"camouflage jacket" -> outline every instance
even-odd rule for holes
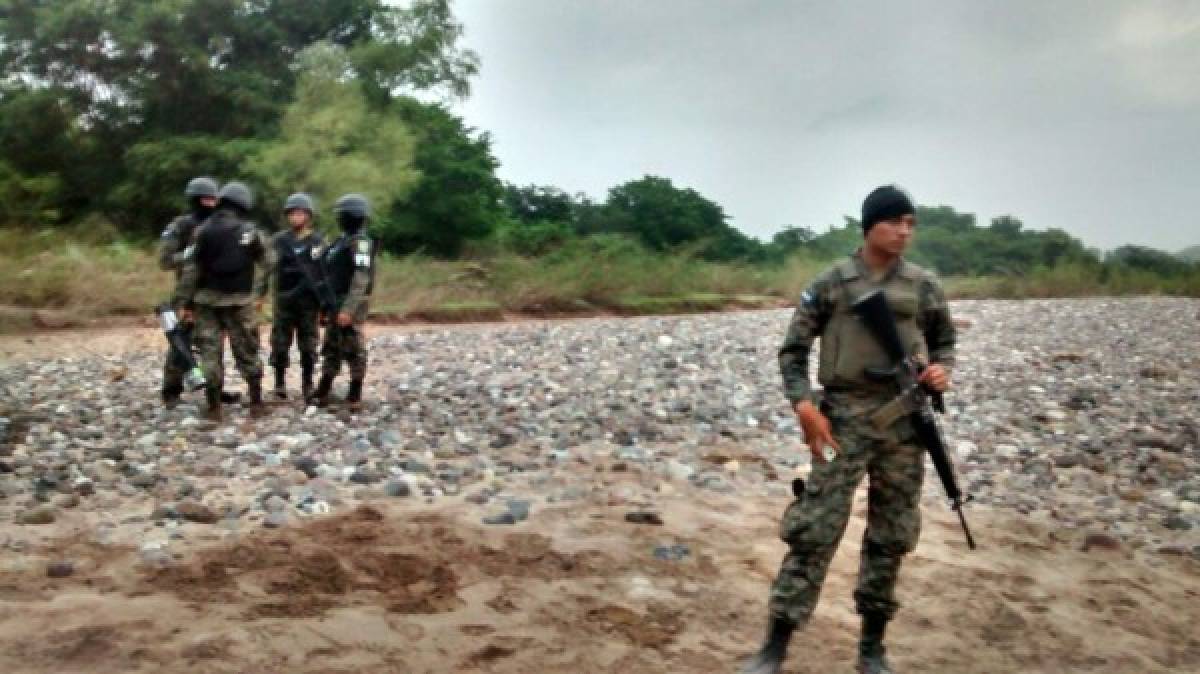
[[[168,224],[161,234],[158,246],[158,262],[161,269],[165,271],[174,271],[178,280],[182,273],[186,257],[186,250],[191,243],[196,229],[203,222],[198,222],[193,214],[187,213],[175,218]]]
[[[887,356],[850,310],[852,302],[870,290],[882,289],[896,318],[898,331],[909,352],[919,359],[949,368],[954,364],[956,333],[941,284],[932,273],[902,259],[880,278],[874,278],[857,252],[820,273],[800,297],[778,356],[786,396],[792,404],[813,397],[809,373],[809,355],[816,338],[821,339],[817,381],[827,390],[888,394],[879,383],[868,380],[865,375],[866,368],[887,366]]]

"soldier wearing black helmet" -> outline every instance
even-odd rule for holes
[[[223,335],[228,334],[235,362],[248,387],[251,415],[258,416],[263,413],[261,390],[262,369],[259,357],[258,322],[257,311],[261,309],[267,289],[267,274],[254,275],[256,268],[265,266],[270,244],[255,225],[247,219],[254,202],[251,190],[240,182],[230,182],[220,189],[214,214],[196,230],[184,264],[184,270],[176,291],[175,304],[183,308],[182,317],[195,317],[195,343],[207,383],[208,418],[219,421],[222,417],[220,393],[223,381],[222,345]]]
[[[274,287],[273,301],[270,363],[275,371],[275,395],[281,399],[286,399],[285,373],[289,365],[289,353],[294,334],[300,356],[302,379],[302,395],[305,400],[313,393],[313,378],[317,355],[319,302],[314,289],[308,279],[317,274],[322,236],[312,228],[315,210],[312,198],[308,194],[296,193],[286,199],[283,210],[289,227],[272,236],[270,262],[267,275]]]
[[[177,281],[182,272],[186,249],[190,245],[195,229],[210,216],[217,202],[218,184],[210,177],[197,177],[190,180],[186,186],[184,194],[188,201],[188,211],[174,218],[162,232],[158,246],[158,260],[161,269],[175,272]],[[182,392],[187,366],[175,352],[169,348],[164,366],[161,393],[164,404],[169,407],[176,405]],[[185,323],[180,327],[186,332],[185,337],[190,340],[192,323]]]
[[[351,377],[345,401],[353,406],[360,403],[367,365],[367,352],[363,326],[367,318],[369,297],[373,289],[375,246],[368,236],[366,225],[370,215],[368,199],[359,194],[347,194],[337,200],[334,209],[338,224],[343,233],[327,247],[321,257],[322,271],[332,291],[338,307],[336,314],[327,318],[329,322],[321,349],[322,361],[321,379],[309,402],[319,405],[327,405],[333,382],[344,360],[348,364]]]

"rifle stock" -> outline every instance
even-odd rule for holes
[[[919,442],[928,452],[953,509],[957,513],[970,550],[976,546],[961,506],[970,499],[960,489],[949,453],[933,411],[944,413],[944,403],[941,393],[928,391],[917,381],[922,369],[907,352],[898,332],[894,316],[882,291],[870,291],[852,304],[852,310],[860,319],[891,361],[891,368],[885,371],[870,371],[871,376],[892,378],[900,384],[901,396],[909,396],[918,404],[909,417]]]
[[[168,304],[163,304],[155,308],[164,334],[172,350],[186,366],[187,370],[184,383],[190,392],[206,387],[206,380],[202,371],[192,353],[190,340],[181,331],[177,317],[173,308]]]

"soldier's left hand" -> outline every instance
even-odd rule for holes
[[[255,308],[257,313],[262,313],[264,309],[265,301],[264,297],[259,299],[255,303]]]
[[[949,373],[943,366],[936,364],[931,364],[922,373],[918,381],[937,392],[944,392],[950,387]]]
[[[350,313],[342,311],[337,314],[336,320],[339,327],[347,327],[351,326],[353,321]]]

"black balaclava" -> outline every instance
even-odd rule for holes
[[[348,234],[354,234],[361,230],[365,223],[365,218],[346,213],[337,213],[337,220],[339,227]]]
[[[191,212],[195,220],[201,221],[209,217],[214,212],[215,208],[206,206],[201,203],[203,197],[192,197],[190,200]]]

